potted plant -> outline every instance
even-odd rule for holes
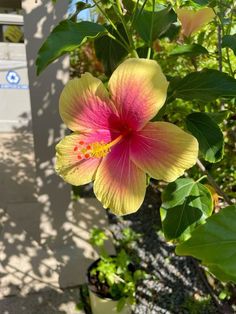
[[[93,229],[91,232],[91,242],[93,246],[99,249],[100,257],[94,262],[90,266],[88,270],[88,283],[90,302],[93,314],[107,314],[114,313],[127,314],[131,313],[131,307],[135,302],[135,294],[138,280],[144,278],[145,274],[141,269],[136,269],[130,257],[122,247],[116,255],[111,256],[105,251],[104,243],[108,238],[104,230],[98,229]]]

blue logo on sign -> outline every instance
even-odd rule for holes
[[[10,70],[10,72],[9,70],[6,76],[6,80],[9,82],[7,83],[14,84],[18,84],[20,81],[20,76],[14,71]]]

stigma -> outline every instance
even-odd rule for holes
[[[84,141],[79,141],[77,145],[74,146],[73,150],[74,154],[76,154],[79,161],[85,160],[91,158],[100,158],[104,157],[110,152],[112,147],[114,146],[122,140],[126,134],[122,134],[113,140],[113,141],[106,143],[103,141],[99,142],[87,143]]]

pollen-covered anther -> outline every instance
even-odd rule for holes
[[[92,144],[92,148],[91,153],[92,157],[99,158],[106,156],[110,151],[110,149],[109,144],[106,144],[102,142],[98,143],[100,142],[96,142]]]
[[[85,143],[83,140],[79,141],[79,147],[78,145],[74,146],[74,151],[77,155],[77,159],[81,160],[85,159],[94,158],[100,158],[104,157],[110,152],[112,147],[121,141],[124,136],[126,133],[120,135],[112,141],[107,143],[103,142],[104,141],[91,143]]]
[[[124,137],[124,136],[128,133],[126,132],[120,135],[112,141],[108,143],[100,142],[96,142],[91,144],[92,148],[90,152],[92,156],[92,157],[99,158],[105,157],[111,150],[111,148],[120,142]]]

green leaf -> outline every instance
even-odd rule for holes
[[[171,51],[170,56],[179,56],[186,55],[184,56],[194,57],[203,54],[208,54],[208,53],[207,49],[202,46],[198,44],[186,44],[188,45],[184,45],[178,46]]]
[[[226,299],[227,295],[227,291],[224,290],[220,292],[222,293],[219,294],[219,299],[222,300]]]
[[[117,308],[117,312],[121,312],[121,311],[124,307],[126,303],[127,299],[124,297],[122,297],[122,298],[118,300],[116,310]]]
[[[108,238],[107,235],[106,235],[104,230],[97,228],[93,228],[92,230],[91,228],[90,235],[90,242],[93,246],[102,247],[104,244],[105,240],[109,239]]]
[[[220,124],[229,117],[230,112],[227,110],[223,110],[223,111],[211,113],[206,113],[210,118],[218,124]]]
[[[168,30],[172,24],[173,23],[177,21],[177,16],[173,9],[170,7],[153,13],[149,11],[143,10],[141,14],[137,14],[137,16],[135,19],[134,23],[134,27],[141,37],[146,43],[150,43],[150,39],[151,29],[152,27],[152,36],[151,41],[153,41],[158,38],[162,36]],[[152,26],[152,17],[153,19],[153,29]]]
[[[181,25],[171,24],[169,28],[163,33],[159,37],[160,39],[164,38],[168,38],[171,41],[173,41],[178,35],[181,29]]]
[[[217,162],[222,159],[224,151],[224,136],[216,122],[215,122],[205,113],[196,112],[191,114],[187,116],[186,121],[186,125],[188,129],[197,139],[199,143],[199,148],[205,160],[213,163]]]
[[[211,215],[213,208],[213,204],[211,195],[207,188],[200,183],[188,178],[181,178],[169,184],[168,184],[162,195],[161,218],[165,237],[169,240],[181,238],[181,240],[189,236],[196,226],[204,221],[207,217]]]
[[[75,306],[75,309],[78,311],[82,311],[84,308],[85,307],[83,301],[78,302]]]
[[[77,23],[67,20],[60,23],[56,26],[43,44],[38,53],[38,56],[36,61],[37,71],[37,76],[51,63],[58,58],[66,53],[70,52],[77,48],[82,44],[89,38],[96,38],[102,34],[106,33],[106,29],[101,25],[94,23],[85,21],[83,22]]]
[[[210,0],[193,0],[193,2],[201,6],[205,6],[209,4]]]
[[[227,35],[223,36],[222,41],[222,45],[223,49],[225,47],[227,47],[233,50],[233,51],[236,56],[236,34],[232,35]]]
[[[213,215],[207,219],[205,224],[197,228],[192,234],[190,239],[177,246],[176,251],[177,255],[190,255],[198,259],[202,260],[203,264],[209,267],[209,270],[217,276],[221,281],[232,281],[236,283],[236,206],[232,205],[223,209],[218,213]]]
[[[128,256],[124,249],[122,249],[118,254],[116,260],[117,266],[121,267],[123,269],[127,268],[127,267],[131,262],[131,258],[130,260],[129,254]]]
[[[95,40],[94,45],[95,50],[97,58],[102,62],[105,70],[105,75],[110,76],[118,65],[122,60],[128,53],[126,49],[114,40],[108,36],[104,35]],[[128,41],[126,33],[122,24],[118,24],[117,27],[118,30],[124,38]],[[119,37],[119,35],[114,31],[113,27],[108,26],[107,29],[108,27],[109,32],[113,34],[116,38],[121,40],[122,41]]]
[[[140,280],[145,278],[147,275],[145,271],[139,269],[135,271],[133,275],[134,279],[134,282],[136,282]]]
[[[220,97],[225,98],[232,98],[236,97],[236,80],[225,73],[220,72],[216,70],[208,69],[198,72],[194,72],[189,74],[181,79],[174,79],[170,81],[169,90],[169,98],[179,98],[187,100],[191,100],[196,99],[205,102],[212,101]]]

